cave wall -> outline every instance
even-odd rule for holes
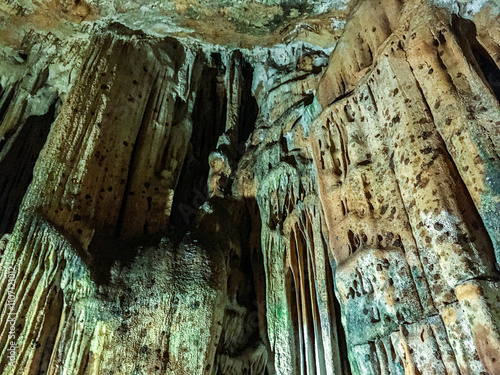
[[[499,273],[500,250],[499,131],[500,38],[497,5],[488,2],[474,12],[466,6],[443,8],[426,1],[368,0],[355,4],[333,49],[302,42],[250,49],[220,46],[170,37],[152,36],[116,22],[105,29],[96,27],[68,36],[61,32],[29,31],[19,47],[0,50],[0,286],[0,372],[14,374],[500,374],[500,296]],[[17,345],[13,362],[9,360],[12,331]]]
[[[498,272],[494,259],[497,246],[498,226],[487,211],[498,212],[498,206],[489,206],[486,201],[498,201],[493,175],[499,167],[488,167],[489,163],[497,163],[495,139],[498,101],[484,77],[470,46],[477,42],[474,35],[468,33],[466,20],[454,17],[450,26],[448,14],[424,7],[412,7],[408,3],[401,11],[396,26],[390,21],[384,26],[392,32],[382,43],[375,43],[383,38],[363,36],[362,51],[373,51],[374,61],[359,61],[366,54],[354,54],[353,60],[344,59],[338,64],[358,66],[367,70],[359,81],[331,64],[320,85],[320,100],[326,107],[313,126],[316,142],[312,144],[320,194],[327,221],[332,256],[337,260],[336,284],[352,360],[361,372],[374,372],[377,367],[393,373],[411,368],[422,373],[498,373],[495,355],[487,354],[483,348],[495,343],[497,297],[491,291],[498,288]],[[332,92],[325,88],[340,81],[338,92]],[[335,53],[330,57],[330,63],[337,64]],[[379,27],[364,32],[377,33]]]

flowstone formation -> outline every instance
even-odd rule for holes
[[[495,1],[387,0],[339,1],[255,1],[133,0],[119,1],[8,0],[0,5],[0,374],[158,374],[187,375],[500,374],[500,4]]]

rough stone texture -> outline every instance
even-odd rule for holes
[[[500,159],[498,155],[500,137],[500,6],[494,1],[369,0],[357,2],[256,2],[134,1],[6,1],[0,7],[0,122],[0,373],[5,374],[447,374],[500,374]],[[17,343],[14,363],[9,363],[11,331]]]

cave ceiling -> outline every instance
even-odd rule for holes
[[[2,33],[2,38],[12,43],[19,41],[20,31],[35,27],[42,30],[56,30],[62,33],[83,32],[93,27],[106,28],[110,26],[128,28],[130,32],[140,33],[152,37],[172,36],[235,47],[246,48],[258,45],[266,46],[298,40],[311,41],[312,34],[316,45],[331,46],[338,37],[346,18],[356,1],[350,0],[306,1],[257,1],[253,0],[231,1],[185,0],[179,1],[103,1],[99,0],[83,1],[44,1],[9,1],[0,3],[0,11],[4,21],[3,28],[10,30]]]

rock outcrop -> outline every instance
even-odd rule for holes
[[[387,0],[278,2],[272,1],[216,2],[172,1],[22,1],[0,3],[0,130],[0,373],[5,374],[280,374],[500,374],[500,6],[494,1]]]

